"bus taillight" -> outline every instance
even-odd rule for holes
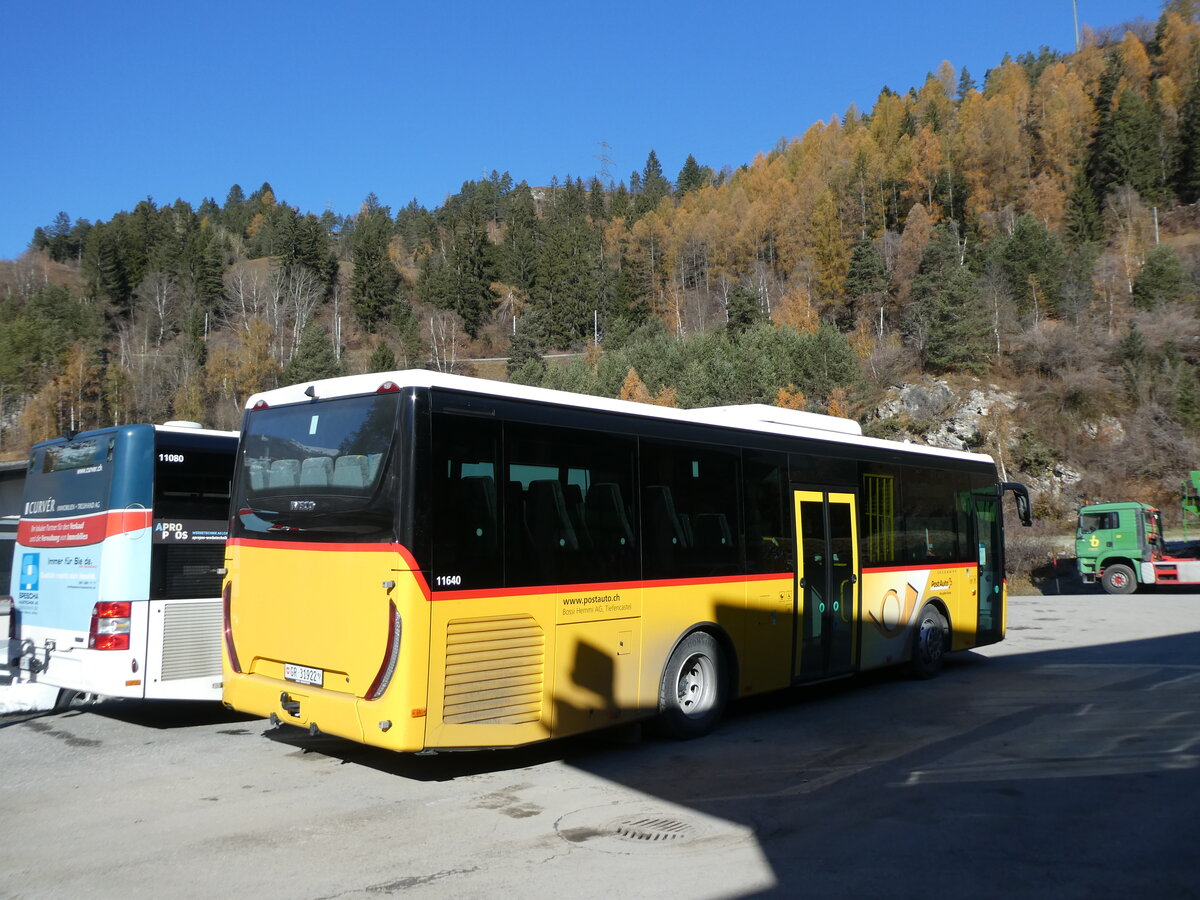
[[[230,611],[231,601],[232,582],[226,582],[222,594],[223,616],[223,632],[226,650],[230,666],[233,672],[240,674],[242,670],[234,646],[231,630],[231,615]]]
[[[106,601],[96,603],[93,608],[89,630],[88,649],[107,650],[126,650],[130,649],[131,603],[127,601]]]

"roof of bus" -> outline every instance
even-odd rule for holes
[[[260,402],[272,406],[310,402],[314,400],[375,393],[389,381],[400,387],[437,388],[657,419],[701,424],[791,436],[802,436],[839,443],[852,444],[990,464],[991,456],[924,445],[864,437],[858,423],[849,419],[758,404],[687,409],[681,409],[423,370],[406,370],[392,372],[347,376],[302,383],[254,394],[247,400],[246,408],[251,409]]]
[[[38,447],[88,438],[95,435],[109,433],[132,427],[151,427],[156,431],[187,434],[237,438],[240,432],[235,431],[224,431],[204,428],[196,423],[187,423],[178,421],[161,424],[135,423],[122,426],[112,426],[79,432],[70,437],[61,436],[36,443],[33,447]]]

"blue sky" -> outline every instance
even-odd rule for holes
[[[50,224],[61,209],[73,219],[105,220],[150,195],[157,202],[223,200],[235,182],[248,194],[269,180],[279,198],[305,211],[354,213],[370,191],[394,211],[414,198],[432,210],[466,181],[499,170],[532,184],[599,173],[605,151],[615,180],[627,180],[654,149],[672,180],[689,153],[713,169],[737,165],[853,105],[868,111],[883,86],[906,91],[946,59],[978,80],[1003,57],[1046,46],[1067,52],[1075,46],[1071,0],[924,0],[724,3],[634,2],[575,3],[377,0],[189,3],[71,0],[57,3],[7,3],[0,15],[0,260],[22,253],[36,226]],[[1100,27],[1160,15],[1162,0],[1078,0],[1079,22]]]

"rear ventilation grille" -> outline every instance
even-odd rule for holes
[[[220,570],[224,563],[224,543],[209,545],[155,545],[152,552],[155,557],[152,578],[152,599],[193,599],[218,597],[221,593],[222,577]]]
[[[535,722],[541,718],[544,671],[545,638],[541,628],[530,615],[492,618],[454,620],[448,623],[443,721],[448,724],[519,724]]]
[[[162,680],[167,681],[190,678],[220,676],[222,672],[221,659],[222,605],[219,601],[210,601],[168,604],[164,606]]]

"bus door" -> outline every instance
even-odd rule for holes
[[[1000,538],[1001,512],[1000,499],[993,490],[975,490],[971,494],[976,556],[978,567],[978,584],[977,641],[986,642],[990,639],[998,641],[1003,632],[1002,611],[1002,582],[1003,572],[1000,551],[1002,544]]]
[[[857,632],[859,617],[858,552],[855,494],[793,489],[795,515],[797,624],[796,646],[799,656],[793,667],[794,674],[805,680],[839,675],[853,671],[856,665]]]

